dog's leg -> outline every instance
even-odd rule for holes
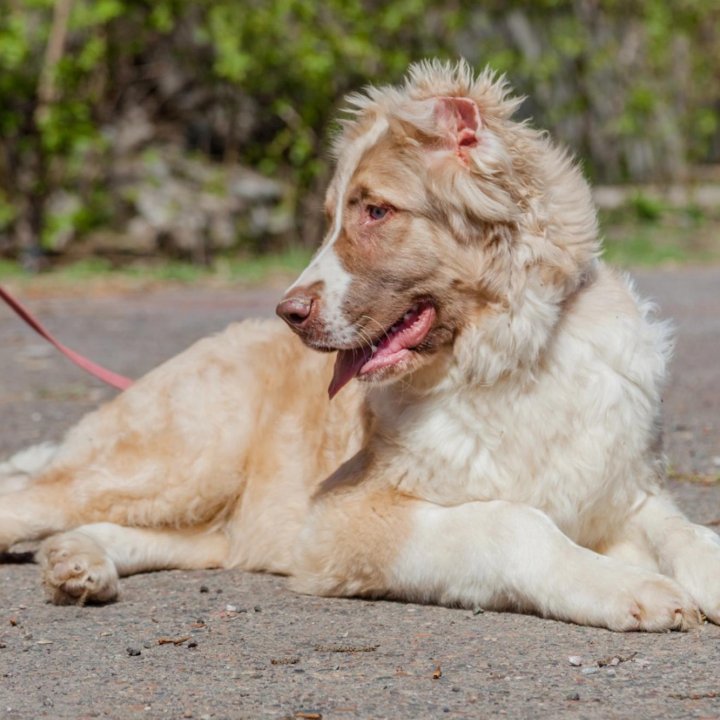
[[[227,541],[223,533],[207,534],[196,527],[186,530],[133,528],[106,522],[86,523],[104,517],[132,519],[133,515],[140,518],[151,517],[153,509],[165,501],[161,487],[154,493],[137,492],[136,497],[127,489],[124,495],[122,479],[117,480],[115,493],[95,493],[90,483],[71,478],[57,482],[44,482],[40,477],[25,490],[0,496],[0,550],[6,550],[16,542],[50,537],[42,546],[36,557],[43,569],[43,580],[52,600],[57,603],[111,600],[117,595],[117,576],[148,570],[171,568],[183,569],[213,567],[224,564],[227,551]]]
[[[636,525],[631,523],[626,523],[621,531],[598,547],[594,548],[599,553],[613,558],[626,564],[633,565],[655,572],[660,572],[656,555],[644,531]]]
[[[443,507],[386,493],[362,496],[356,491],[318,501],[299,539],[298,572],[291,582],[296,590],[317,594],[383,596],[414,601],[490,609],[516,609],[586,625],[599,626],[621,631],[685,629],[699,622],[699,614],[691,597],[670,578],[619,562],[576,545],[561,532],[546,515],[527,506],[498,501],[474,502],[452,507]]]
[[[217,517],[236,499],[243,479],[238,474],[218,472],[212,466],[191,473],[181,467],[181,458],[173,458],[173,462],[153,457],[131,457],[123,463],[123,455],[117,453],[81,464],[52,466],[31,479],[25,489],[0,495],[0,553],[16,543],[41,539],[53,534],[95,522],[109,522],[128,527],[202,526]]]
[[[72,513],[70,507],[73,501],[72,494],[60,485],[55,485],[39,488],[33,481],[26,489],[0,495],[0,552],[4,552],[17,542],[41,539],[53,533],[61,531],[78,524],[72,522]]]
[[[201,529],[152,529],[130,528],[110,523],[93,523],[69,532],[54,535],[43,542],[36,556],[41,567],[43,582],[49,596],[55,604],[83,603],[87,601],[106,602],[116,598],[118,590],[118,577],[146,571],[164,569],[200,569],[224,566],[228,552],[228,542],[224,533],[218,531],[208,532]]]
[[[714,623],[720,624],[720,537],[709,528],[690,522],[666,495],[649,496],[630,521],[634,525],[642,530],[656,554],[660,571],[674,578],[694,599],[704,614]]]

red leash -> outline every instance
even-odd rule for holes
[[[74,363],[87,372],[106,383],[120,390],[125,390],[134,382],[128,378],[112,372],[96,364],[65,346],[53,337],[32,315],[29,311],[25,308],[0,285],[0,298],[21,318],[40,335],[53,345]]]

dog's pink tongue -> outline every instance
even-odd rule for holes
[[[372,354],[372,349],[369,347],[360,349],[338,350],[334,367],[334,374],[328,389],[330,400],[352,379],[357,375],[361,368],[368,360]]]
[[[331,399],[352,379],[360,374],[366,375],[396,364],[408,355],[409,351],[420,344],[429,332],[436,316],[435,308],[429,302],[421,302],[412,308],[385,333],[385,337],[375,346],[368,346],[347,350],[339,350],[337,353],[333,377],[328,390]]]

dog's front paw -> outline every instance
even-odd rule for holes
[[[100,545],[91,538],[81,532],[75,531],[52,536],[41,545],[36,557],[41,567],[43,584],[52,602],[58,605],[76,604],[81,605],[87,602],[108,602],[114,600],[118,593],[118,575],[115,565]]]
[[[675,579],[695,600],[709,620],[716,624],[720,624],[720,539],[714,531],[694,525],[692,538],[684,544],[682,551],[678,553],[673,564],[672,573]]]
[[[613,630],[622,631],[638,631],[659,632],[671,630],[688,630],[698,625],[701,621],[701,615],[693,599],[675,581],[660,575],[652,575],[624,586],[618,595],[608,602],[608,627]]]

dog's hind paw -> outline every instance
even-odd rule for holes
[[[43,543],[38,551],[36,558],[41,567],[43,584],[53,604],[62,605],[73,604],[82,605],[87,602],[109,602],[115,599],[118,593],[118,575],[115,565],[100,545],[90,537],[77,530],[52,536]]]

